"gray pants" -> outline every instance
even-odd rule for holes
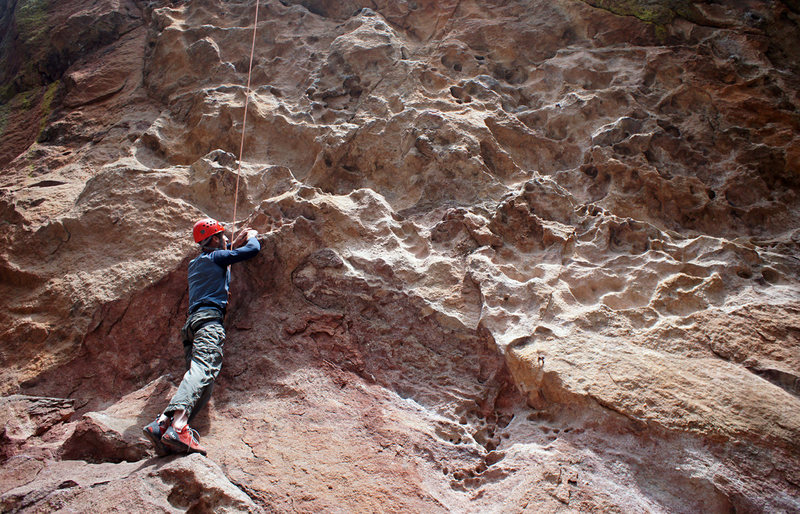
[[[182,330],[184,350],[187,369],[177,391],[164,411],[164,415],[171,416],[175,410],[185,410],[190,422],[201,410],[210,398],[214,382],[222,367],[223,346],[226,335],[222,324],[223,314],[217,309],[209,308],[199,310],[188,317],[187,321]]]

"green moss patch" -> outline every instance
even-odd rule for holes
[[[5,132],[5,128],[8,122],[8,120],[11,110],[9,103],[2,103],[0,106],[0,138]]]
[[[641,20],[659,25],[664,25],[670,23],[674,18],[676,14],[674,8],[676,4],[681,2],[666,0],[586,0],[589,4],[609,11],[618,15],[633,16]]]
[[[47,8],[49,4],[49,0],[18,0],[15,12],[15,17],[18,34],[22,38],[26,45],[34,45],[44,40],[48,31],[47,18]]]
[[[17,0],[13,13],[8,13],[4,23],[5,32],[0,43],[0,98],[0,102],[7,102],[19,92],[41,85],[40,76],[40,64],[51,44],[49,38],[51,29],[49,11],[51,0]]]
[[[42,93],[42,88],[35,88],[16,94],[7,102],[0,103],[0,135],[4,134],[12,114],[28,111],[39,106],[40,108],[39,127],[37,137],[38,138],[46,127],[47,121],[52,112],[53,102],[59,89],[61,82],[56,81],[49,84]]]
[[[690,0],[582,0],[588,4],[603,9],[618,15],[635,17],[643,21],[656,25],[656,31],[664,34],[666,25],[670,24],[677,16],[693,22],[703,22],[703,17],[692,4]]]
[[[42,98],[40,125],[36,140],[38,140],[45,128],[49,117],[51,113],[52,102],[60,85],[60,80],[49,84]]]

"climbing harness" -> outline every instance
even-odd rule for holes
[[[260,0],[256,0],[255,17],[248,73],[243,120],[242,132],[236,177],[236,181],[234,198],[233,217],[231,235],[231,242],[235,241],[236,233],[236,218],[238,197],[239,181],[245,136],[247,112],[248,108],[250,91],[251,76],[257,29],[259,4]]]

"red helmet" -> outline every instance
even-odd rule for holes
[[[216,234],[224,231],[224,227],[214,219],[210,218],[205,218],[195,223],[193,230],[193,235],[195,243],[199,243],[208,238]]]

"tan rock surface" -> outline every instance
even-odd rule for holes
[[[3,511],[98,510],[150,511],[517,512],[790,512],[800,510],[800,197],[799,7],[792,1],[703,2],[685,1],[261,1],[237,217],[261,232],[262,254],[235,269],[224,367],[208,410],[195,422],[210,456],[156,458],[139,432],[163,407],[184,370],[179,331],[186,313],[186,264],[196,251],[189,237],[193,220],[205,215],[231,223],[255,2],[167,1],[48,2],[0,2],[0,207],[1,389],[0,502]]]

